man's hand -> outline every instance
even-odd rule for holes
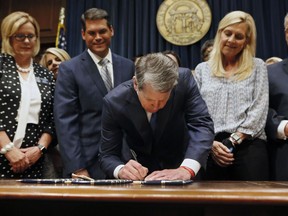
[[[134,160],[127,161],[129,162],[125,164],[123,168],[121,168],[118,174],[118,177],[121,179],[138,180],[144,180],[144,179],[148,172],[148,169],[145,167],[141,165],[141,164]]]
[[[75,173],[72,174],[72,178],[73,178],[73,174],[76,174],[74,175],[80,176],[85,176],[90,178],[90,176],[88,170],[83,168],[84,169],[80,169],[76,171],[73,172]],[[78,177],[74,176],[76,178]]]
[[[191,178],[191,174],[186,170],[180,167],[176,169],[166,169],[159,171],[155,171],[146,177],[145,180],[190,180]]]

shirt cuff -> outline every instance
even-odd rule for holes
[[[280,139],[286,140],[287,138],[285,135],[285,134],[284,130],[286,125],[288,122],[288,120],[282,120],[277,129],[277,138]]]
[[[195,176],[196,176],[201,167],[200,163],[198,161],[191,159],[184,159],[184,160],[181,165],[181,166],[185,166],[193,170],[195,174]]]
[[[121,168],[125,167],[124,166],[123,164],[119,165],[115,168],[115,169],[113,173],[113,176],[117,179],[119,179],[118,175]]]

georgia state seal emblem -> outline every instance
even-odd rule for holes
[[[157,27],[161,35],[169,42],[173,44],[182,46],[189,45],[193,44],[200,40],[208,31],[210,27],[212,18],[211,13],[209,6],[205,0],[165,0],[160,6],[158,10],[157,15],[156,21]]]

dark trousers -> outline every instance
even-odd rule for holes
[[[270,172],[271,176],[270,180],[277,181],[288,181],[288,140],[276,140],[278,141],[273,140],[269,140],[268,143],[268,147],[270,163]]]
[[[244,140],[239,146],[238,144],[236,148],[233,153],[235,159],[232,165],[226,167],[222,167],[218,166],[209,154],[207,163],[207,167],[204,176],[204,180],[239,180],[254,181],[269,180],[269,166],[268,161],[267,142],[261,139],[255,138],[256,139]],[[221,133],[215,136],[215,140],[220,142],[231,135],[228,133]]]

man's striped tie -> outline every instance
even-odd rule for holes
[[[99,65],[102,67],[101,70],[101,75],[107,89],[109,91],[113,88],[112,84],[112,80],[108,70],[108,60],[105,58],[99,61]]]

